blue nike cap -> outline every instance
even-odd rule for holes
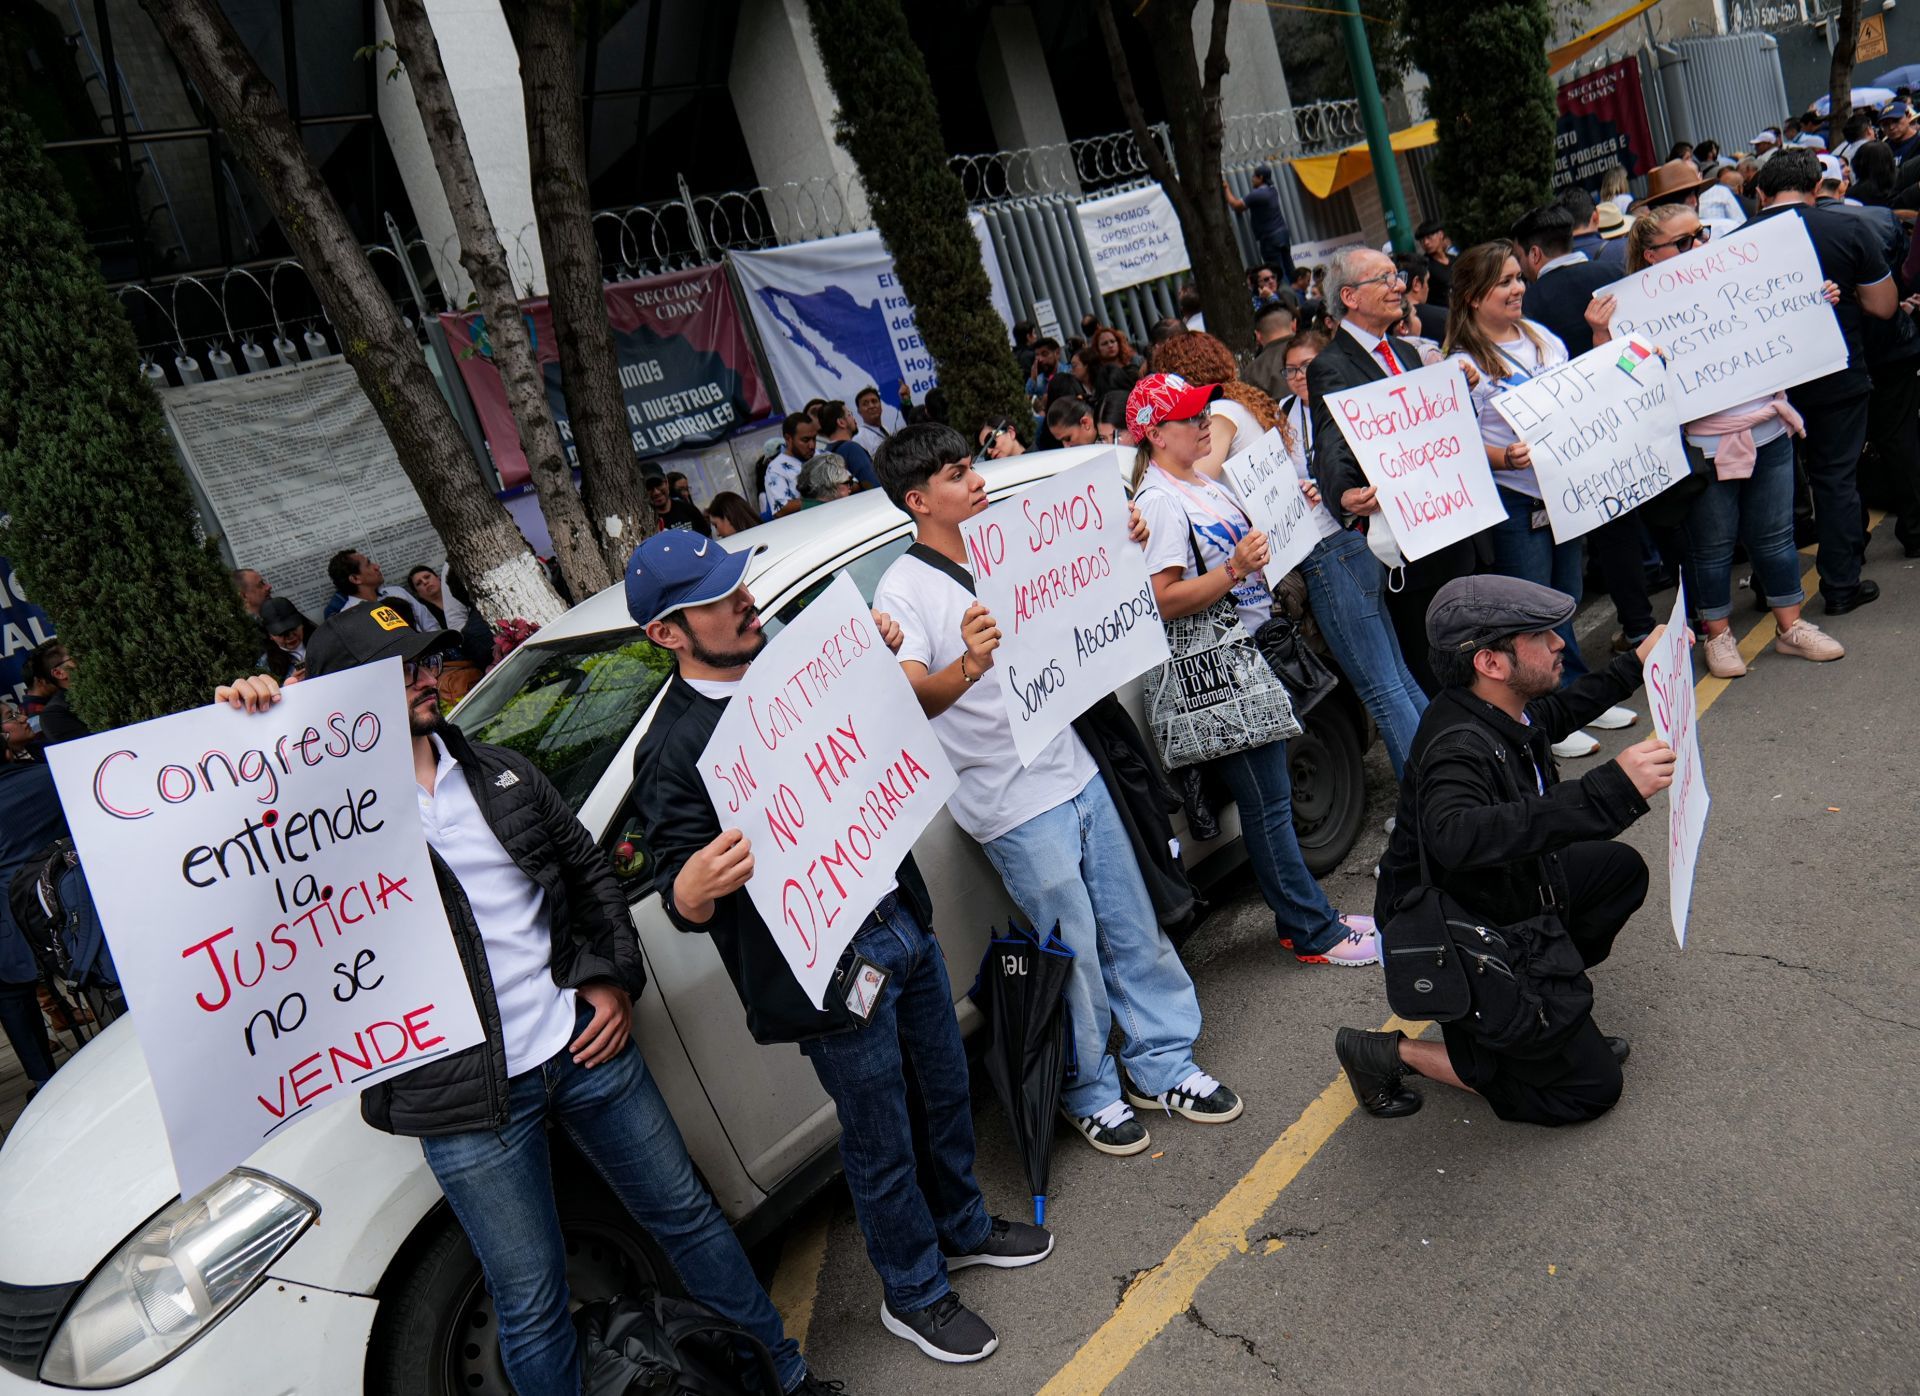
[[[624,575],[627,609],[634,620],[643,626],[681,609],[722,600],[740,587],[751,561],[763,545],[730,552],[717,541],[687,530],[670,528],[641,543],[631,555]]]

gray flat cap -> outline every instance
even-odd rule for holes
[[[1451,580],[1438,591],[1426,614],[1426,631],[1430,645],[1437,650],[1473,651],[1506,637],[1551,629],[1573,617],[1578,602],[1563,592],[1535,583],[1503,576],[1483,575]]]

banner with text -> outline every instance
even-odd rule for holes
[[[1791,212],[1746,223],[1731,233],[1615,282],[1596,293],[1618,298],[1611,328],[1615,337],[1636,337],[1662,348],[1671,357],[1673,393],[1682,422],[1692,421],[1845,368],[1848,357],[1844,336],[1834,312],[1820,294],[1824,279],[1813,245],[1800,218]]]
[[[927,824],[943,809],[958,780],[893,653],[881,639],[857,587],[844,572],[756,657],[699,757],[699,768],[722,828],[739,828],[751,844],[754,870],[746,889],[811,1003],[822,1005],[843,952],[869,912],[895,884],[895,871]]]
[[[901,289],[890,253],[878,232],[868,231],[762,250],[727,254],[750,313],[781,402],[796,411],[810,398],[840,399],[851,405],[864,387],[877,386],[884,404],[897,406],[903,382],[917,402],[938,382],[937,368],[919,333],[915,309]],[[997,257],[989,245],[983,217],[969,215],[996,311],[1010,328],[1013,318]]]
[[[772,403],[753,356],[722,267],[707,266],[603,286],[603,297],[616,351],[627,423],[636,455],[645,458],[716,441],[772,412]],[[491,458],[505,488],[526,484],[530,474],[481,315],[449,313],[439,316],[483,429]],[[570,464],[577,463],[549,301],[543,298],[521,304]]]
[[[1555,142],[1554,188],[1577,183],[1597,192],[1607,166],[1619,162],[1630,177],[1647,173],[1658,162],[1649,125],[1637,58],[1630,56],[1558,86],[1556,100],[1559,114]]]
[[[1130,540],[1128,503],[1122,483],[1120,453],[1107,447],[1085,461],[990,507],[962,527],[978,598],[995,618],[1002,636],[992,669],[1005,694],[1015,747],[1023,764],[1030,763],[1069,723],[1124,682],[1169,659],[1167,639],[1142,551]]]
[[[1640,340],[1621,339],[1596,348],[1506,390],[1492,399],[1494,406],[1529,448],[1556,543],[1569,541],[1634,508],[1681,480],[1688,472],[1679,416],[1670,391],[1671,370],[1662,355]]]
[[[315,1109],[354,1099],[366,1086],[481,1042],[484,1036],[432,871],[421,827],[400,663],[389,660],[288,687],[279,703],[258,716],[212,705],[54,746],[48,758],[105,930],[151,1076],[183,1195],[189,1196],[245,1160],[283,1127]]]
[[[1376,488],[1380,512],[1372,518],[1386,523],[1406,560],[1416,560],[1483,530],[1505,519],[1484,449],[1465,374],[1455,359],[1332,394],[1326,400],[1335,422],[1350,445],[1369,484]]]
[[[1646,692],[1652,697],[1652,731],[1677,754],[1673,782],[1668,789],[1669,805],[1667,847],[1671,922],[1680,947],[1684,949],[1696,866],[1710,803],[1698,744],[1696,700],[1688,634],[1688,615],[1684,585],[1679,589],[1664,634],[1642,665]]]
[[[28,600],[25,589],[11,563],[4,557],[0,557],[0,696],[21,704],[26,697],[25,662],[31,650],[55,635],[54,625],[44,610]]]
[[[1270,587],[1277,587],[1285,576],[1303,562],[1319,540],[1319,530],[1300,480],[1278,429],[1272,427],[1249,449],[1225,460],[1226,473],[1253,526],[1267,535],[1270,553],[1264,575]]]
[[[1115,195],[1093,199],[1076,205],[1076,214],[1093,260],[1097,288],[1103,295],[1189,269],[1191,263],[1177,215],[1163,188],[1156,183]]]

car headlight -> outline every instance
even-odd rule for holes
[[[119,1386],[159,1367],[212,1327],[246,1296],[319,1212],[311,1200],[261,1175],[236,1169],[192,1198],[175,1201],[132,1235],[92,1277],[68,1311],[43,1361],[39,1377],[49,1383],[91,1389]]]

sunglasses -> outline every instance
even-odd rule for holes
[[[403,675],[405,683],[412,685],[423,672],[437,677],[442,671],[445,656],[437,652],[421,656],[415,659],[403,661]]]
[[[1709,241],[1711,234],[1711,228],[1703,226],[1696,230],[1681,235],[1667,242],[1649,244],[1648,250],[1656,250],[1670,247],[1681,252],[1687,251],[1696,245],[1703,245]]]
[[[989,454],[1000,439],[1007,434],[1007,429],[996,427],[988,429],[980,444],[982,451]]]

